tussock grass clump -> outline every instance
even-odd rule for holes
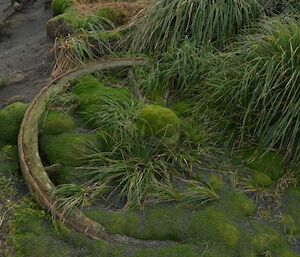
[[[255,142],[263,148],[276,148],[286,153],[286,157],[292,157],[299,159],[300,155],[299,138],[299,128],[300,118],[299,114],[300,100],[300,94],[299,90],[300,74],[299,46],[300,42],[300,27],[298,22],[292,19],[281,19],[277,18],[264,22],[259,28],[259,33],[244,37],[237,46],[234,53],[222,54],[216,58],[216,63],[220,64],[218,68],[213,68],[207,80],[209,94],[203,100],[208,106],[215,105],[225,119],[229,117],[237,132],[239,146],[245,146]]]
[[[117,196],[118,199],[125,203],[125,208],[131,208],[136,207],[140,208],[148,201],[159,201],[159,193],[164,192],[175,192],[172,183],[174,176],[180,172],[184,172],[184,168],[180,162],[179,157],[173,149],[164,144],[160,141],[146,141],[141,137],[137,136],[130,140],[121,142],[115,141],[110,152],[104,152],[96,148],[94,153],[87,156],[88,164],[82,167],[88,172],[92,182],[99,182],[112,187],[112,190],[108,197]],[[177,195],[173,193],[173,196]]]
[[[110,35],[109,31],[114,30],[114,24],[108,19],[94,15],[87,17],[81,17],[71,8],[64,13],[55,17],[47,22],[47,30],[49,35],[55,37],[54,52],[55,60],[55,64],[51,75],[55,78],[64,73],[88,62],[93,60],[97,57],[112,53],[113,46],[108,38]]]
[[[131,39],[131,48],[136,51],[164,51],[169,48],[176,48],[185,38],[189,38],[199,46],[212,43],[218,48],[222,48],[227,40],[241,31],[246,26],[250,24],[258,18],[263,12],[260,3],[256,0],[223,0],[217,1],[209,0],[189,0],[185,1],[179,0],[159,0],[150,5],[142,16],[136,21]]]
[[[209,60],[212,53],[211,49],[198,49],[195,44],[188,41],[185,41],[175,49],[170,49],[162,54],[161,58],[151,67],[149,72],[145,74],[142,69],[136,69],[136,75],[139,80],[140,87],[146,96],[152,97],[156,94],[164,95],[168,90],[179,95],[191,95],[199,92],[199,85],[204,78],[207,60]]]
[[[298,0],[260,0],[262,5],[266,11],[267,14],[272,16],[284,13],[299,15],[300,8],[300,4]]]

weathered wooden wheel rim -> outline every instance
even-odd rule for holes
[[[66,216],[64,216],[62,211],[53,207],[53,203],[51,199],[51,194],[55,187],[48,175],[42,163],[39,152],[38,132],[39,130],[38,126],[40,117],[46,109],[50,96],[54,93],[60,93],[70,86],[70,81],[79,78],[88,73],[92,73],[121,68],[129,68],[137,65],[141,65],[146,62],[142,59],[127,59],[117,59],[103,60],[99,62],[91,64],[81,69],[68,73],[45,86],[35,98],[29,106],[23,119],[18,138],[18,144],[21,169],[27,185],[34,199],[45,209],[49,211],[55,216],[61,220],[69,227],[94,239],[99,239],[111,241],[139,243],[139,240],[134,239],[118,235],[111,235],[107,233],[102,225],[84,215],[79,209],[76,209]],[[152,244],[148,241],[150,245]]]

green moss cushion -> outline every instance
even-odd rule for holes
[[[0,149],[0,175],[9,176],[11,176],[11,174],[16,174],[19,169],[19,164],[18,147],[15,145],[6,145],[1,148]]]
[[[260,154],[255,151],[255,149],[251,149],[247,151],[246,151],[244,155],[244,160],[246,161],[246,165],[250,168],[257,171],[262,172],[269,176],[272,180],[276,180],[282,176],[283,168],[283,160],[282,156],[277,153],[271,151],[266,153]]]
[[[27,108],[27,104],[26,104],[18,102],[13,104],[12,104],[1,110],[0,111],[0,144],[13,144],[11,145],[17,144],[17,139],[19,131],[20,126],[24,115]]]
[[[70,0],[52,0],[51,5],[51,9],[54,17],[55,16],[56,16],[65,12],[66,9],[71,6],[72,1]]]
[[[58,163],[67,166],[79,166],[85,163],[84,158],[85,154],[89,153],[90,149],[91,149],[91,145],[100,145],[100,139],[97,135],[93,134],[68,133],[67,133],[56,135],[46,135],[42,137],[41,142],[41,148],[43,152],[46,156],[48,160],[51,164],[56,164]]]
[[[75,127],[75,124],[73,118],[68,114],[63,113],[56,111],[51,111],[47,113],[45,118],[43,122],[43,129],[45,134],[52,134],[52,135],[64,133],[73,131]]]
[[[218,191],[224,189],[225,185],[225,183],[222,177],[214,174],[213,174],[208,177],[208,182],[211,187],[212,185],[212,188],[216,191]]]
[[[106,87],[102,84],[94,77],[91,75],[86,75],[75,84],[75,88],[74,91],[80,104],[80,106],[83,106],[101,103],[104,97],[105,98],[109,97],[114,98],[121,101],[126,101],[131,99],[131,95],[129,90],[125,88],[114,88]]]
[[[272,186],[273,182],[271,178],[266,174],[262,172],[254,171],[254,174],[252,176],[253,182],[257,185],[263,187],[268,187]]]
[[[76,29],[85,27],[86,23],[86,20],[82,17],[77,14],[75,10],[71,7],[69,7],[61,14],[59,14],[48,21],[46,25],[47,35],[53,38],[61,36],[66,36],[75,32]]]
[[[256,210],[256,206],[253,200],[252,200],[246,195],[242,193],[241,193],[232,192],[225,196],[224,195],[222,201],[221,199],[221,204],[226,207],[222,207],[222,208],[227,210],[227,214],[231,216],[234,216],[238,218],[252,216],[255,214]]]
[[[126,88],[115,88],[107,87],[100,83],[96,78],[91,75],[86,75],[75,84],[74,92],[79,105],[78,109],[79,109],[80,118],[85,122],[85,124],[88,128],[95,129],[97,128],[97,118],[95,114],[100,111],[103,105],[107,105],[111,101],[116,102],[122,104],[131,102],[132,100],[131,92]]]
[[[167,108],[161,106],[155,105],[146,105],[140,112],[138,116],[137,123],[137,127],[141,134],[146,137],[153,136],[158,137],[167,141],[171,143],[175,143],[179,139],[180,129],[180,120],[174,112]]]

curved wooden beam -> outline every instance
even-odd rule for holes
[[[29,106],[22,121],[18,139],[18,144],[21,169],[27,185],[34,199],[45,209],[49,211],[71,228],[94,239],[100,239],[109,241],[128,242],[133,242],[138,243],[139,240],[129,238],[118,235],[111,235],[107,233],[102,225],[92,220],[86,216],[77,208],[65,217],[61,209],[54,208],[51,196],[55,188],[54,184],[50,180],[41,160],[39,153],[38,125],[41,116],[45,110],[52,94],[62,92],[70,86],[70,82],[81,77],[86,74],[101,71],[132,67],[136,65],[140,65],[145,64],[144,59],[124,59],[101,60],[101,62],[90,64],[83,68],[64,75],[45,86],[35,98]]]

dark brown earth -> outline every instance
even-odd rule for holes
[[[53,59],[51,51],[53,44],[46,34],[45,26],[47,21],[51,18],[51,12],[45,0],[29,1],[24,3],[24,7],[22,11],[18,12],[14,12],[10,5],[10,0],[0,0],[0,109],[10,102],[19,101],[29,102],[48,81],[50,75]],[[1,84],[1,80],[6,82]],[[5,22],[1,24],[4,19]]]

